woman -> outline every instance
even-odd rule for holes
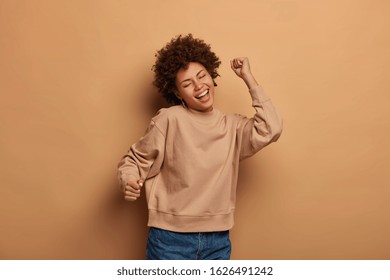
[[[270,143],[278,139],[282,130],[282,120],[266,94],[251,73],[248,58],[235,58],[230,62],[232,69],[247,85],[255,112],[253,117],[249,118],[236,114],[225,114],[214,108],[214,98],[220,60],[205,42],[190,35],[173,38],[167,45],[157,52],[155,64],[153,68],[155,75],[154,84],[167,100],[176,106],[161,109],[152,120],[146,133],[139,141],[132,145],[128,153],[123,157],[118,166],[118,173],[125,199],[134,202],[140,195],[140,188],[145,186],[149,214],[148,225],[150,227],[146,251],[147,259],[230,259],[231,249],[229,230],[233,227],[239,162],[257,152]]]

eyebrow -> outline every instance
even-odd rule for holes
[[[186,79],[180,82],[181,85],[183,83],[191,80],[191,78],[187,78],[189,79]],[[203,71],[205,70],[201,69],[196,75],[196,77]]]

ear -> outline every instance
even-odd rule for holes
[[[173,92],[178,99],[181,100],[183,99],[181,97],[179,91],[176,86],[173,91]]]

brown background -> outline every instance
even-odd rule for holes
[[[116,182],[116,164],[131,144],[142,135],[150,119],[163,104],[151,85],[154,53],[176,34],[191,32],[209,43],[222,60],[215,104],[220,110],[252,115],[250,99],[243,82],[229,69],[229,59],[236,56],[248,56],[257,79],[261,82],[284,117],[284,132],[279,141],[241,164],[235,228],[231,232],[234,259],[390,259],[390,148],[389,72],[390,66],[390,2],[386,0],[311,1],[307,0],[179,1],[102,1],[1,0],[0,5],[0,180],[0,259],[143,259],[146,240],[146,207],[144,198],[132,204],[123,201]]]

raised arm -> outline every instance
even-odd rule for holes
[[[256,80],[253,75],[250,68],[249,59],[245,57],[231,59],[231,67],[238,77],[240,77],[244,81],[248,88],[252,99],[252,105],[255,110],[255,115],[251,118],[242,118],[238,127],[238,132],[241,150],[240,153],[240,160],[251,156],[272,142],[276,141],[281,135],[283,125],[281,116],[273,105],[270,99]]]

